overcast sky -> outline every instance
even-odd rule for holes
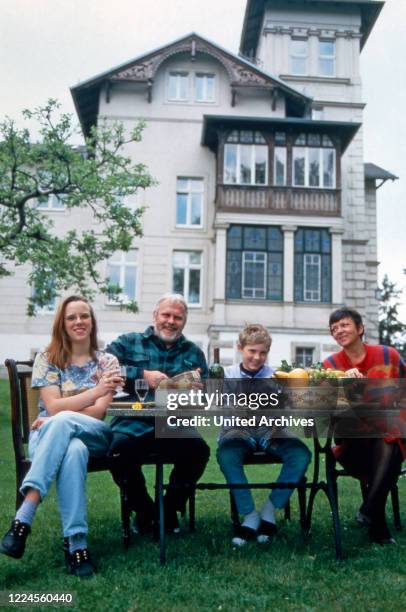
[[[0,116],[8,115],[20,121],[20,110],[42,104],[50,97],[59,98],[65,111],[74,112],[69,87],[194,30],[236,53],[238,48],[246,0],[95,0],[1,0],[0,43]],[[378,258],[381,262],[380,275],[386,273],[401,285],[406,285],[406,277],[401,273],[406,264],[405,250],[406,226],[406,175],[405,169],[406,149],[406,73],[405,69],[406,45],[406,0],[388,0],[362,53],[363,98],[367,103],[364,118],[365,160],[375,163],[398,176],[400,180],[386,183],[378,192]]]

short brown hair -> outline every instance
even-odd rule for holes
[[[263,325],[259,324],[248,324],[240,333],[238,339],[239,345],[243,348],[247,345],[264,344],[267,346],[267,350],[269,350],[271,346],[272,340],[271,336],[267,329]]]
[[[90,336],[90,353],[93,359],[95,358],[95,353],[98,348],[97,335],[97,324],[93,309],[90,303],[85,297],[77,295],[71,295],[63,300],[59,306],[54,321],[52,331],[51,341],[46,350],[49,362],[61,369],[67,367],[70,362],[72,351],[71,342],[65,330],[65,313],[68,304],[80,301],[86,303],[89,307],[92,323],[92,328]]]

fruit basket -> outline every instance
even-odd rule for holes
[[[344,376],[344,372],[317,367],[307,368],[295,368],[289,365],[284,361],[281,368],[274,373],[275,378],[279,380],[284,388],[285,393],[290,407],[297,410],[334,410],[337,405],[338,392],[340,387],[340,379]]]
[[[285,392],[289,406],[293,409],[306,411],[313,410],[333,410],[337,407],[338,388],[336,384],[330,384],[328,381],[318,384],[309,383],[309,385],[303,387],[295,385],[285,385]]]

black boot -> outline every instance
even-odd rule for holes
[[[31,527],[27,523],[21,522],[17,519],[12,521],[10,530],[6,533],[1,542],[0,547],[0,552],[4,554],[17,559],[23,556],[25,549],[26,540],[31,531]]]

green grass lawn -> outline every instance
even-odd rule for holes
[[[231,548],[228,496],[225,491],[197,492],[197,531],[167,538],[167,567],[160,567],[158,546],[150,537],[136,538],[127,553],[122,548],[118,491],[108,473],[90,474],[88,482],[89,517],[90,531],[89,546],[98,567],[98,574],[89,580],[80,580],[66,574],[63,565],[60,524],[55,497],[52,492],[39,510],[24,558],[19,562],[0,555],[0,590],[12,592],[75,592],[75,610],[233,610],[406,610],[406,531],[396,534],[398,545],[393,547],[371,545],[364,530],[356,525],[354,517],[360,502],[357,483],[352,479],[340,479],[339,487],[343,542],[345,559],[339,563],[335,561],[332,527],[327,501],[321,493],[316,499],[312,536],[305,540],[301,537],[295,493],[292,505],[292,521],[288,524],[280,517],[280,532],[273,544],[264,548],[252,543],[241,550]],[[0,381],[0,532],[5,532],[13,516],[15,495],[14,462],[9,421],[9,407],[6,381]],[[215,443],[213,439],[211,460],[203,480],[224,482],[214,459]],[[404,477],[400,483],[402,521],[406,526],[405,497],[406,482]],[[270,479],[267,467],[251,468],[252,477]],[[258,491],[256,495],[260,503],[265,497],[265,491]],[[152,469],[148,473],[152,482]]]

